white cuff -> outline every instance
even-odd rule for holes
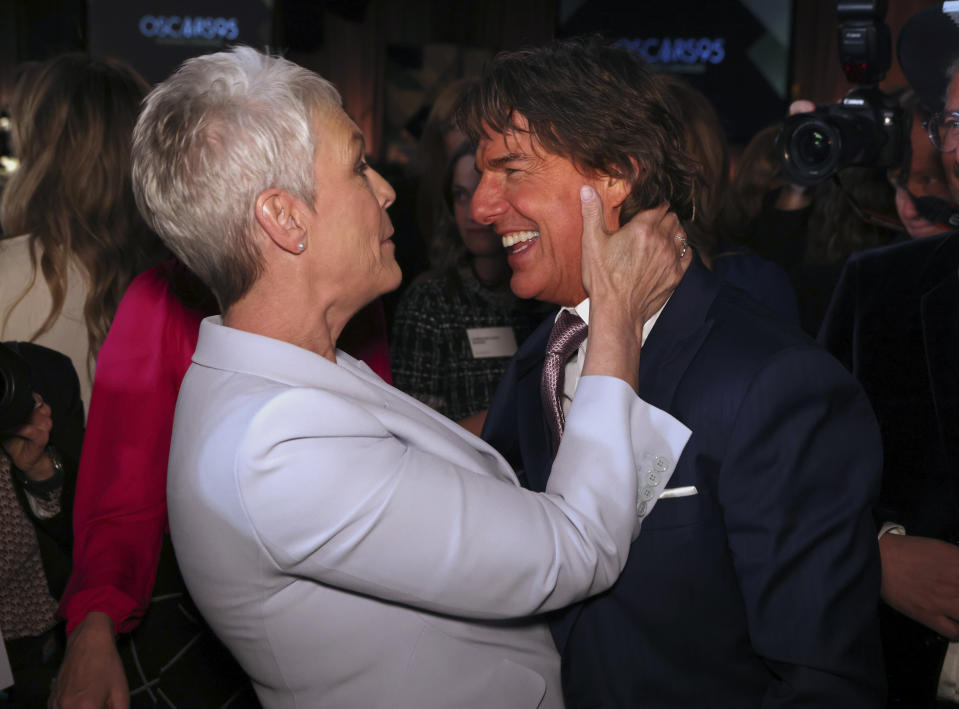
[[[904,526],[900,524],[892,522],[886,522],[881,526],[876,539],[881,539],[886,533],[903,536],[907,534]]]

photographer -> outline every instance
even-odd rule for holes
[[[4,541],[0,555],[0,625],[15,684],[0,694],[0,706],[43,707],[62,652],[61,629],[55,618],[56,606],[70,570],[72,492],[83,430],[83,412],[78,379],[69,358],[41,346],[25,343],[0,343],[0,533]]]
[[[813,337],[817,333],[845,260],[854,252],[888,245],[904,239],[903,234],[874,221],[862,218],[863,213],[890,214],[894,213],[895,193],[882,167],[850,166],[838,171],[834,178],[816,185],[804,186],[790,181],[789,175],[784,175],[787,184],[766,196],[761,212],[747,235],[746,244],[760,255],[783,268],[795,292],[803,329]],[[815,107],[810,101],[796,101],[790,107],[790,115],[795,119],[812,111]]]
[[[959,407],[959,378],[956,373],[959,350],[959,230],[853,256],[846,265],[820,333],[820,341],[857,376],[870,399],[883,432],[884,468],[878,515],[882,569],[882,631],[889,685],[889,706],[914,708],[955,707],[959,700],[959,570]],[[910,84],[925,105],[935,111],[928,122],[928,140],[938,150],[953,201],[959,201],[959,31],[958,18],[937,9],[922,10],[903,27],[898,44],[899,61]],[[941,219],[955,227],[958,214],[946,204]]]

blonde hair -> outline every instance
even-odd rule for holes
[[[95,59],[79,54],[68,54],[25,68],[14,89],[11,105],[14,147],[21,164],[6,185],[0,205],[0,217],[5,234],[28,234],[33,275],[27,289],[6,309],[3,325],[35,282],[40,271],[53,298],[49,314],[30,340],[35,340],[52,327],[63,310],[70,260],[75,258],[88,280],[88,291],[84,307],[91,366],[108,330],[123,293],[134,276],[162,256],[162,247],[137,213],[130,182],[130,141],[140,102],[149,88],[145,81],[128,66],[111,59]]]

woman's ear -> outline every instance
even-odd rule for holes
[[[275,245],[288,253],[297,254],[304,252],[307,245],[306,215],[304,207],[300,201],[285,191],[275,188],[271,188],[261,193],[257,198],[255,205],[255,219],[266,234]]]

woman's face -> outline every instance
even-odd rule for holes
[[[479,175],[475,169],[475,163],[473,154],[467,154],[458,159],[453,169],[451,190],[455,219],[459,233],[470,256],[505,256],[500,237],[488,226],[484,226],[473,220],[470,214],[470,207],[473,194],[479,182]]]
[[[401,279],[400,269],[394,257],[393,228],[386,210],[394,201],[395,193],[386,180],[366,163],[365,142],[361,132],[342,110],[338,109],[318,119],[314,165],[315,189],[314,211],[308,229],[308,250],[316,261],[318,277],[326,287],[332,287],[345,294],[348,301],[357,303],[357,309],[374,298],[397,287]]]

